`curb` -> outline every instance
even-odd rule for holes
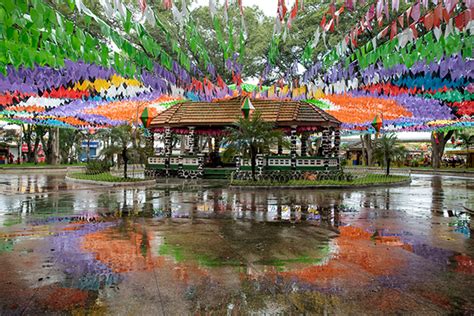
[[[81,179],[77,179],[66,176],[64,180],[71,182],[89,184],[93,184],[102,186],[115,187],[136,186],[143,186],[156,185],[156,180],[148,180],[133,182],[112,182],[98,181]]]
[[[456,171],[455,169],[451,170],[447,169],[431,169],[409,168],[391,168],[391,172],[395,173],[404,174],[419,174],[436,175],[457,176],[474,177],[474,171],[468,170],[460,170]],[[382,169],[371,167],[362,167],[358,168],[350,167],[346,167],[345,170],[352,171],[366,172],[377,171],[383,171]]]
[[[0,171],[4,174],[13,174],[24,173],[25,171],[31,173],[41,173],[45,174],[54,173],[64,173],[70,171],[77,171],[84,170],[85,167],[79,166],[75,167],[60,167],[56,168],[46,167],[7,167],[9,168],[0,167]]]
[[[246,190],[249,189],[253,190],[258,189],[266,190],[273,189],[295,189],[299,190],[308,189],[350,189],[369,188],[392,187],[398,186],[407,185],[411,183],[411,179],[410,179],[389,183],[364,184],[356,185],[358,184],[352,185],[322,185],[300,186],[287,186],[289,185],[281,186],[234,186],[230,185],[229,188],[232,189]]]

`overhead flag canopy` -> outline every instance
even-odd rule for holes
[[[96,15],[81,1],[67,0],[72,19],[59,10],[52,1],[3,0],[0,7],[0,120],[11,122],[83,129],[106,128],[122,124],[137,124],[137,110],[144,126],[153,117],[172,104],[186,100],[201,101],[216,101],[236,96],[268,99],[306,100],[330,113],[342,122],[346,131],[387,131],[408,130],[412,131],[454,129],[474,126],[474,110],[473,9],[470,2],[404,3],[381,0],[362,6],[356,1],[328,4],[304,47],[293,50],[300,55],[287,69],[274,69],[280,57],[279,51],[287,44],[284,37],[295,31],[295,26],[308,16],[310,7],[303,8],[303,1],[292,2],[289,10],[285,1],[277,1],[276,6],[278,30],[269,39],[268,56],[257,56],[267,60],[258,85],[245,84],[246,58],[255,58],[243,52],[249,36],[245,26],[245,0],[236,2],[236,16],[232,17],[231,3],[211,1],[209,9],[213,17],[212,30],[220,52],[210,52],[185,1],[162,1],[158,7],[174,11],[182,24],[179,34],[173,34],[155,14],[154,4],[140,0],[135,5],[118,0],[100,0],[105,16]],[[357,11],[362,18],[347,30],[336,45],[328,46],[327,39],[349,18],[348,13]],[[242,108],[243,117],[249,117],[254,109],[249,98],[245,98]],[[222,68],[211,61],[214,54],[224,57]],[[153,36],[150,28],[161,32],[160,40]],[[238,32],[232,19],[242,21]],[[316,56],[315,52],[327,46],[327,51]],[[220,20],[219,9],[228,17]],[[233,46],[238,39],[240,43],[239,50]]]

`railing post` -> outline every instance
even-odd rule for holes
[[[241,163],[241,158],[240,156],[236,156],[236,170],[237,172],[240,171],[241,165],[242,161]]]
[[[201,179],[204,175],[204,154],[198,154],[198,177],[201,177]]]
[[[178,161],[178,176],[181,176],[183,171],[183,157],[180,155],[179,154]]]
[[[260,180],[263,174],[264,162],[264,156],[262,154],[258,154],[260,155],[257,155],[257,163],[258,173],[257,175]]]

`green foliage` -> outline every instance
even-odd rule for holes
[[[455,146],[459,146],[467,150],[468,149],[472,146],[474,145],[474,134],[470,133],[471,132],[467,130],[462,132],[457,132],[456,135],[461,141],[461,144]]]
[[[81,149],[81,142],[83,138],[83,135],[79,130],[61,128],[59,131],[59,147],[61,159],[62,163],[73,163],[77,161],[77,153],[79,153]]]
[[[243,157],[251,159],[253,179],[255,176],[255,172],[256,158],[257,154],[268,154],[270,151],[270,147],[275,146],[280,142],[283,142],[283,133],[278,130],[274,130],[274,124],[264,121],[259,111],[255,111],[250,118],[239,118],[237,122],[233,126],[226,129],[227,134],[224,138],[222,143],[226,150],[233,153],[240,153]],[[224,156],[229,155],[225,151]]]
[[[113,128],[107,131],[101,132],[103,133],[98,136],[101,137],[106,144],[106,146],[101,153],[104,158],[112,164],[114,155],[118,155],[123,163],[124,165],[124,177],[127,178],[127,167],[129,163],[145,163],[147,156],[147,152],[149,152],[149,146],[145,146],[145,139],[141,130],[134,129],[129,125],[122,125]]]
[[[101,160],[94,160],[87,163],[86,168],[86,174],[89,175],[99,174],[107,172],[109,172],[111,167],[109,162]]]
[[[386,174],[388,177],[390,170],[390,166],[391,162],[400,159],[406,155],[407,151],[405,147],[397,145],[398,140],[395,134],[384,134],[381,138],[376,141],[375,145],[374,156],[377,161],[382,165],[386,167]]]
[[[228,11],[229,19],[235,27],[232,33],[226,28],[221,17],[223,16],[223,7],[222,5],[217,8],[216,19],[212,20],[208,7],[204,6],[195,10],[190,14],[196,23],[206,47],[210,54],[211,61],[215,66],[217,71],[225,80],[230,81],[231,77],[231,73],[226,70],[224,51],[219,43],[220,39],[219,31],[216,34],[216,24],[220,26],[217,30],[223,29],[222,40],[225,46],[231,42],[236,43],[240,42],[240,14],[237,6],[230,6]],[[246,27],[248,31],[247,37],[244,39],[245,55],[239,59],[243,66],[242,77],[250,77],[259,76],[265,66],[268,47],[272,35],[273,27],[273,19],[264,15],[258,7],[254,6],[252,7],[245,7],[244,16]]]

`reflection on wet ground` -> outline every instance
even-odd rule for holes
[[[160,184],[153,188],[123,189],[85,186],[65,183],[64,176],[34,175],[30,176],[0,175],[0,306],[2,313],[14,314],[61,313],[135,314],[246,313],[378,313],[382,314],[411,312],[427,314],[474,313],[474,247],[469,209],[474,209],[474,180],[463,178],[416,176],[410,186],[349,191],[283,190],[241,191],[224,188],[218,183],[182,183]]]

